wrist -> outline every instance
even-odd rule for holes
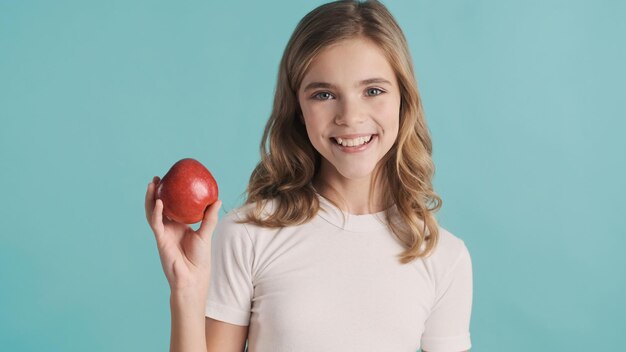
[[[182,275],[171,275],[167,277],[171,293],[187,295],[197,291],[207,291],[210,279],[210,269],[199,268],[195,268],[189,272]]]
[[[208,293],[208,286],[203,285],[196,287],[171,287],[170,298],[176,300],[205,300]]]
[[[206,307],[206,296],[201,294],[185,292],[172,292],[170,296],[170,307],[173,313],[175,311],[188,316],[204,316],[204,312]]]

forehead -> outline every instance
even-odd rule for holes
[[[374,77],[379,77],[384,78],[391,82],[395,85],[395,74],[393,69],[382,49],[376,44],[369,40],[359,38],[340,41],[324,49],[315,57],[304,76],[301,88],[305,87],[309,83],[315,81],[321,81],[330,83],[337,86],[351,86],[363,80]]]

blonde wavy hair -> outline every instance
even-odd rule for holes
[[[382,49],[393,69],[400,87],[401,99],[398,137],[390,151],[381,159],[373,173],[370,195],[379,180],[384,188],[384,204],[395,204],[397,211],[385,210],[385,217],[390,229],[406,249],[398,255],[400,263],[405,264],[421,257],[428,257],[439,242],[438,224],[433,214],[441,207],[442,200],[433,190],[431,179],[435,173],[432,158],[432,143],[426,123],[409,50],[404,34],[391,14],[384,5],[377,1],[338,1],[319,6],[302,18],[288,42],[280,63],[272,113],[265,127],[260,147],[261,160],[252,172],[246,192],[247,196],[244,204],[257,203],[253,211],[247,213],[240,223],[251,223],[262,227],[275,228],[301,224],[310,221],[321,208],[312,182],[320,170],[321,156],[309,141],[305,126],[300,120],[301,114],[297,94],[303,79],[313,59],[326,47],[346,39],[363,38],[371,40]],[[261,215],[268,200],[277,200],[277,206],[270,214]]]

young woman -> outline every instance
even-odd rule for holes
[[[198,231],[162,217],[163,203],[154,199],[156,176],[146,192],[146,216],[156,237],[163,268],[171,288],[172,336],[170,349],[178,351],[243,351],[247,340],[249,352],[356,351],[467,351],[471,346],[469,329],[472,301],[472,271],[470,255],[463,241],[438,225],[434,214],[442,205],[430,182],[434,172],[431,141],[424,116],[407,44],[401,29],[386,8],[379,2],[338,1],[317,7],[300,21],[286,47],[280,66],[273,110],[263,134],[260,161],[251,176],[244,205],[227,213],[218,223],[220,201],[209,207]]]

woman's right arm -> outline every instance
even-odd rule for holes
[[[241,326],[227,323],[204,316],[204,299],[200,301],[183,293],[179,294],[172,293],[170,301],[172,321],[170,351],[196,351],[219,352],[244,352],[248,335],[248,326]],[[199,342],[203,340],[206,343],[203,345]]]
[[[170,351],[192,351],[203,352],[208,351],[205,334],[204,298],[200,296],[195,292],[171,292],[170,297],[171,323],[171,328]]]
[[[212,233],[218,223],[218,211],[221,205],[221,200],[208,207],[199,229],[195,231],[190,226],[177,223],[163,217],[163,202],[155,199],[155,188],[159,181],[159,177],[154,177],[147,190],[145,203],[146,217],[155,237],[163,270],[170,286],[171,331],[170,352],[203,352],[208,351],[243,352],[249,327],[230,324],[205,317],[205,307],[209,283],[211,258],[211,245]]]
[[[219,352],[223,351],[230,352],[243,352],[245,349],[246,343],[248,336],[248,326],[241,326],[228,323],[206,317],[206,329],[205,333],[206,339],[207,351],[212,352]]]

